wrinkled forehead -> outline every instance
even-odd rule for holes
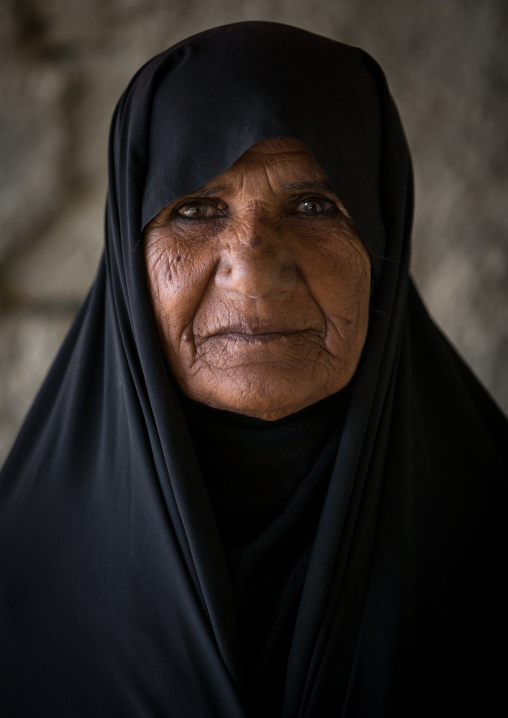
[[[302,141],[289,137],[279,137],[260,141],[247,149],[231,166],[218,176],[198,189],[199,194],[206,194],[209,189],[213,194],[218,192],[226,197],[236,195],[248,196],[255,202],[254,197],[261,188],[277,193],[281,190],[285,192],[310,191],[312,187],[317,191],[334,191],[325,173]]]
[[[379,205],[379,185],[382,122],[378,90],[363,61],[361,51],[309,33],[280,25],[249,23],[241,26],[231,26],[197,36],[174,48],[167,59],[167,69],[160,79],[153,99],[150,126],[148,170],[143,198],[142,221],[143,227],[165,206],[223,173],[251,146],[263,140],[278,137],[293,137],[304,143],[328,177],[336,194],[347,208],[366,244],[375,253],[383,255],[384,234]]]

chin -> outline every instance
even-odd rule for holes
[[[237,373],[230,372],[222,382],[216,373],[213,380],[198,386],[195,381],[181,387],[190,398],[206,404],[212,407],[270,421],[282,418],[298,411],[344,388],[349,380],[349,376],[333,384],[316,382],[314,376],[312,381],[305,381],[306,377],[301,372],[290,373],[278,371],[272,367],[268,372],[261,374],[247,370],[242,371],[240,377]]]

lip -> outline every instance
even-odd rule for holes
[[[261,341],[272,341],[298,333],[297,331],[286,331],[250,332],[231,330],[218,332],[210,336],[209,338],[214,338],[218,337],[240,341],[250,342]]]
[[[223,337],[253,341],[257,339],[275,339],[301,332],[304,329],[298,329],[293,326],[271,323],[254,324],[242,323],[219,328],[209,334],[209,338],[218,337]]]

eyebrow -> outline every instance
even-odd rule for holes
[[[231,185],[225,184],[216,184],[212,182],[204,184],[203,186],[186,195],[187,196],[191,197],[195,196],[200,197],[211,197],[222,194],[226,194],[232,190]]]
[[[333,189],[328,181],[320,180],[306,180],[299,182],[295,182],[285,183],[283,186],[284,189],[290,191],[322,191],[329,192],[333,193]]]
[[[333,188],[328,181],[320,180],[303,180],[305,181],[284,183],[282,186],[284,190],[291,192],[308,191],[322,191],[334,194]],[[203,185],[187,196],[213,197],[221,194],[227,194],[232,191],[231,185],[224,183],[220,183],[216,184],[212,181]]]

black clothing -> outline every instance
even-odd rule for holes
[[[252,714],[280,716],[286,665],[310,552],[336,456],[350,395],[350,387],[280,420],[269,422],[216,409],[182,397],[184,414],[201,468],[225,551],[233,587],[248,705]]]
[[[408,275],[413,201],[411,161],[398,116],[379,65],[360,50],[284,25],[252,22],[214,29],[186,40],[147,63],[132,80],[115,111],[111,132],[105,252],[94,284],[32,408],[2,472],[0,494],[1,603],[0,608],[0,715],[4,718],[115,718],[242,718],[253,713],[288,718],[382,718],[502,713],[507,708],[499,649],[504,647],[507,449],[508,423],[429,318]],[[252,143],[278,135],[302,139],[326,173],[370,251],[374,272],[369,332],[346,407],[340,410],[332,462],[333,432],[323,431],[321,447],[303,482],[282,498],[285,513],[302,486],[310,491],[308,522],[302,544],[279,542],[289,571],[280,576],[281,620],[272,605],[260,610],[259,647],[250,623],[256,600],[244,587],[256,557],[218,506],[220,465],[200,471],[203,449],[188,410],[192,438],[158,341],[146,285],[141,230],[166,205],[225,171]],[[278,672],[273,682],[262,683],[269,664]],[[249,699],[255,689],[259,694],[255,712]],[[257,601],[266,597],[260,582]]]

